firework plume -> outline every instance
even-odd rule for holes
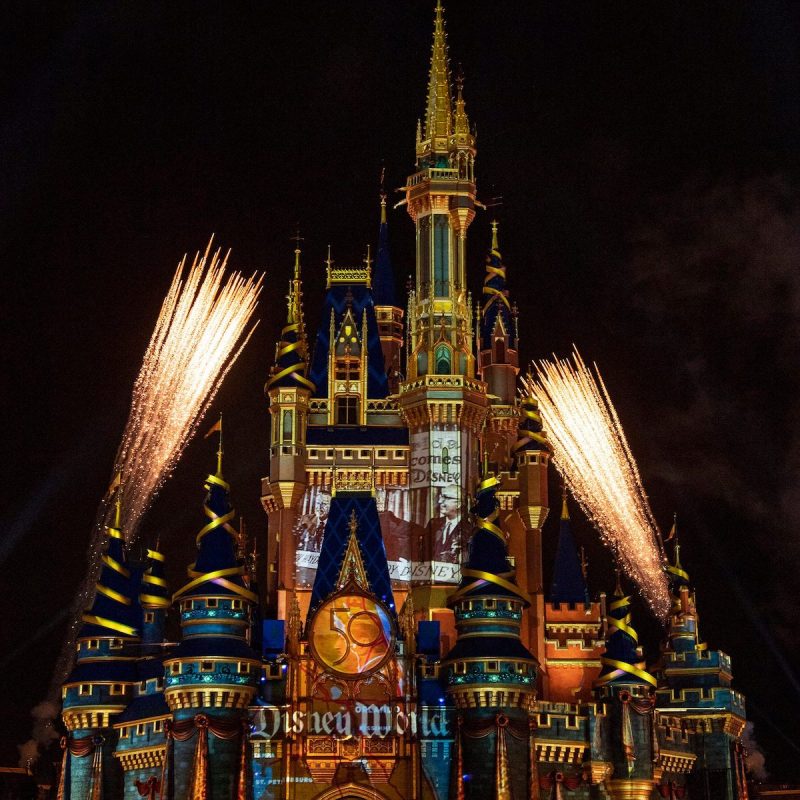
[[[90,546],[88,574],[75,602],[73,618],[51,688],[56,692],[72,665],[75,638],[81,623],[81,613],[90,601],[99,572],[105,540],[104,532],[114,512],[114,493],[122,491],[122,526],[128,546],[135,541],[142,517],[177,463],[214,398],[222,382],[256,327],[246,330],[255,310],[263,278],[256,275],[246,278],[237,272],[225,275],[229,251],[223,258],[218,248],[212,255],[210,242],[203,256],[198,252],[187,272],[186,257],[179,264],[162,306],[138,376],[134,385],[130,412],[115,460],[112,487],[120,486],[100,501]]]
[[[615,552],[619,565],[637,586],[657,617],[665,618],[670,602],[667,581],[663,571],[659,532],[648,502],[637,467],[618,417],[598,369],[594,366],[595,376],[575,349],[572,360],[541,361],[536,367],[536,378],[526,378],[526,389],[537,397],[548,434],[554,446],[554,463],[582,508],[599,531],[602,540]]]

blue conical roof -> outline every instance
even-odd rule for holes
[[[564,496],[553,578],[550,591],[547,600],[551,603],[568,603],[573,604],[589,602],[588,592],[581,565],[571,529],[571,524],[567,508],[566,496]]]
[[[397,301],[394,276],[389,249],[388,228],[385,211],[385,197],[382,197],[381,221],[379,229],[377,256],[372,276],[372,286],[374,303],[378,306],[397,306]]]
[[[82,616],[83,625],[78,633],[78,638],[95,637],[139,638],[137,615],[140,611],[136,598],[138,594],[138,576],[132,576],[127,560],[124,548],[124,538],[118,522],[107,529],[108,535],[108,546],[101,558],[102,566],[92,605]],[[137,580],[137,587],[132,586],[132,580]]]

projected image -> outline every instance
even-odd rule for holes
[[[409,493],[407,489],[399,487],[380,487],[374,492],[392,584],[406,584],[412,577],[412,536],[411,531]],[[331,493],[324,487],[312,486],[307,489],[301,501],[300,512],[294,528],[296,576],[297,585],[302,588],[311,588],[315,578],[324,531],[331,503]]]

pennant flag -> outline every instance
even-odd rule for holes
[[[208,430],[204,437],[206,439],[210,437],[213,433],[217,432],[221,432],[222,428],[222,419],[220,415],[219,420]]]
[[[112,496],[115,491],[121,484],[121,472],[117,472],[112,481],[108,487],[104,500]]]
[[[669,541],[675,538],[677,531],[677,520],[676,515],[674,515],[673,524],[665,541]]]

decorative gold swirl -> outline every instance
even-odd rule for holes
[[[226,579],[231,576],[243,575],[245,571],[244,566],[236,566],[205,573],[197,572],[193,563],[187,571],[191,581],[185,585],[173,595],[173,602],[188,591],[205,582],[210,582],[227,589],[240,596],[252,602],[258,602],[258,596],[244,587]],[[204,507],[204,514],[211,520],[200,531],[196,538],[196,542],[199,547],[203,538],[213,530],[221,527],[236,541],[237,533],[230,524],[230,520],[234,518],[236,511],[232,510],[221,516],[216,514],[206,503]],[[219,475],[208,475],[206,482],[206,489],[212,484],[222,487],[226,492],[230,488],[228,483]]]
[[[125,605],[130,605],[132,601],[128,597],[110,588],[105,586],[98,582],[96,585],[96,590],[102,594],[112,599]]]
[[[111,557],[106,554],[104,554],[101,558],[102,563],[126,578],[130,578],[130,573],[128,569]]]
[[[605,656],[601,656],[601,663],[605,666],[613,667],[612,671],[598,678],[595,685],[605,685],[618,678],[623,677],[627,674],[634,676],[655,687],[657,683],[656,679],[644,669],[646,662],[640,662],[633,664],[616,660]],[[607,616],[607,621],[610,627],[626,634],[632,638],[634,643],[638,644],[638,634],[631,624],[631,614],[629,610],[623,618],[619,619],[610,615]],[[615,611],[630,605],[630,596],[616,598],[609,606],[609,611]]]
[[[82,621],[132,636],[137,636],[138,634],[136,629],[130,626],[110,620],[106,618],[86,613],[82,615]]]
[[[489,296],[484,305],[482,311],[485,314],[494,301],[498,298],[510,311],[510,304],[505,292],[487,284],[496,277],[498,277],[505,281],[506,275],[505,267],[501,264],[497,267],[488,260],[486,266],[486,273],[482,293]],[[491,249],[491,255],[496,257],[499,261],[501,257],[499,250]]]

